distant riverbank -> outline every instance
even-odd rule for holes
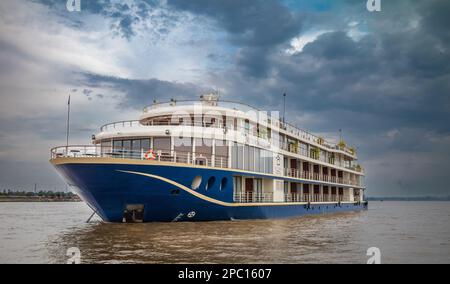
[[[370,201],[450,201],[450,196],[444,197],[436,197],[431,196],[427,197],[367,197],[367,200]]]
[[[18,191],[4,190],[0,192],[0,202],[78,202],[82,200],[76,195],[72,192],[52,191],[42,191],[36,192]]]
[[[0,202],[80,202],[81,200],[79,197],[74,195],[75,196],[57,197],[52,197],[32,196],[0,196]]]

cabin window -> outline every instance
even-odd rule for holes
[[[239,169],[243,169],[243,145],[235,142],[233,142],[232,149],[231,148],[232,152],[231,154],[232,156],[232,168]]]
[[[131,150],[131,140],[124,140],[123,142],[123,146],[124,150]]]
[[[141,149],[145,152],[149,150],[150,148],[150,139],[141,139]]]
[[[255,153],[255,148],[250,146],[248,148],[247,161],[248,159],[248,170],[251,171],[255,171],[255,156],[254,151]]]
[[[215,165],[221,167],[227,167],[228,163],[228,148],[227,141],[225,140],[216,140],[215,143]]]
[[[210,166],[211,164],[212,150],[212,139],[206,139],[196,138],[195,141],[195,163],[201,165],[205,165]]]
[[[179,154],[184,154],[191,153],[192,151],[192,138],[188,137],[184,138],[179,138],[175,137],[174,140],[174,151],[177,152],[177,156]]]
[[[141,140],[132,140],[131,145],[132,151],[135,152],[140,152],[141,150]]]
[[[169,137],[155,137],[154,139],[153,148],[157,151],[162,151],[166,152],[171,150],[171,138]]]
[[[255,171],[259,172],[263,172],[264,168],[264,164],[262,163],[261,162],[261,149],[257,148],[255,148],[255,159],[254,157],[255,165]]]
[[[254,181],[255,190],[254,190],[256,194],[257,201],[261,202],[264,201],[263,198],[263,192],[262,179],[258,178],[255,178]]]
[[[236,176],[238,177],[233,177],[233,189],[234,195],[239,194],[242,192],[242,177]],[[235,200],[236,202],[236,199]]]
[[[227,157],[228,155],[228,148],[227,141],[225,140],[216,140],[215,143],[215,155],[220,156]]]
[[[206,139],[196,138],[195,141],[195,152],[198,153],[210,155],[212,154],[212,139]]]
[[[246,119],[244,125],[246,135],[247,134],[251,133],[250,132],[250,123],[248,119]]]
[[[302,144],[300,141],[299,146],[300,150],[299,148],[300,155],[307,156],[308,156],[307,145],[303,143]]]
[[[208,190],[212,188],[214,186],[216,178],[214,177],[210,177],[208,180],[206,187],[206,190]]]
[[[113,152],[116,153],[121,153],[122,151],[122,141],[120,140],[116,141],[113,141]]]
[[[191,185],[191,189],[196,190],[200,187],[202,181],[202,177],[200,176],[196,176],[193,180]]]
[[[101,153],[109,153],[111,149],[111,140],[105,140],[101,141]]]
[[[222,178],[220,186],[220,191],[221,191],[225,190],[228,182],[228,180],[225,176],[224,178]]]
[[[244,170],[249,170],[249,150],[250,146],[246,145],[244,145],[244,153],[243,158],[244,166]]]
[[[266,154],[265,161],[266,159],[265,168],[265,172],[268,173],[273,173],[273,153],[269,151],[265,151],[265,156]]]

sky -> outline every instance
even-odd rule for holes
[[[269,111],[282,109],[282,94],[287,93],[286,120],[313,133],[337,140],[340,128],[348,145],[356,145],[360,162],[366,170],[367,196],[450,196],[450,187],[447,181],[450,171],[450,34],[450,0],[381,0],[381,11],[368,12],[365,0],[160,0],[81,0],[81,11],[67,11],[66,0],[1,0],[0,8],[0,189],[32,190],[36,182],[39,189],[64,189],[64,183],[48,162],[50,148],[65,144],[67,97],[71,93],[71,144],[89,144],[91,135],[104,123],[138,118],[143,108],[154,100],[195,99],[202,93],[218,88],[224,99],[241,101]]]

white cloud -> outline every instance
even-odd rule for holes
[[[330,30],[322,30],[320,31],[310,32],[303,35],[301,35],[292,39],[290,43],[291,47],[286,50],[286,53],[290,54],[294,54],[302,52],[303,48],[309,43],[313,42],[321,35],[325,33],[330,32]]]

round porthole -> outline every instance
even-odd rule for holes
[[[202,180],[201,176],[196,176],[193,180],[191,186],[191,187],[193,190],[197,190],[199,188],[202,181]]]
[[[216,179],[214,178],[216,177],[210,177],[207,184],[206,189],[207,190],[213,187]]]
[[[220,186],[220,190],[222,191],[225,190],[228,181],[226,177],[222,178]]]

